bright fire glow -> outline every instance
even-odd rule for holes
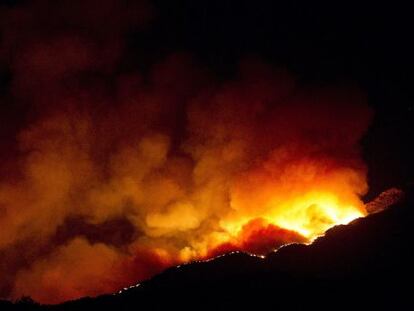
[[[195,248],[199,250],[192,253],[186,247],[182,252],[182,259],[186,261],[193,259],[197,259],[202,254],[206,255],[211,249],[224,244],[230,244],[229,251],[233,248],[245,251],[251,251],[243,247],[244,240],[251,237],[248,233],[246,236],[246,227],[253,223],[256,230],[261,230],[261,235],[254,237],[258,240],[266,239],[266,232],[261,229],[268,226],[283,229],[303,238],[298,240],[288,238],[274,243],[275,245],[270,244],[264,249],[264,253],[270,251],[275,247],[291,242],[300,242],[309,243],[319,236],[323,235],[328,229],[334,226],[347,224],[355,219],[366,216],[366,211],[361,201],[359,204],[351,204],[348,202],[339,202],[338,197],[331,193],[313,191],[301,196],[282,202],[273,202],[276,200],[270,200],[268,204],[267,212],[257,217],[242,217],[238,219],[222,220],[220,223],[221,231],[210,233],[208,247],[197,245]]]
[[[335,196],[331,194],[317,193],[311,193],[304,197],[298,198],[291,202],[283,204],[281,207],[276,209],[267,219],[272,223],[280,227],[297,232],[311,240],[322,234],[328,229],[333,226],[341,224],[346,224],[359,217],[365,216],[361,206],[358,207],[350,205],[341,204]]]
[[[322,234],[328,229],[335,225],[346,224],[357,218],[365,216],[366,214],[361,206],[357,207],[350,205],[341,205],[333,195],[325,194],[310,194],[305,197],[294,200],[294,202],[285,203],[271,210],[268,215],[262,216],[269,223],[288,230],[294,231],[311,240]],[[242,228],[249,220],[245,219],[238,222],[222,222],[222,226],[230,235],[234,236],[238,234]]]
[[[113,292],[151,277],[169,267],[192,261],[204,260],[235,251],[240,251],[262,256],[284,245],[292,243],[309,243],[335,225],[347,223],[367,214],[361,196],[367,191],[366,168],[360,155],[359,142],[370,121],[371,111],[358,91],[350,89],[302,89],[288,73],[275,72],[266,65],[252,61],[241,64],[239,76],[232,81],[210,80],[200,71],[199,83],[194,83],[196,73],[185,57],[174,56],[157,65],[147,77],[138,75],[114,77],[114,88],[106,93],[107,83],[89,92],[82,87],[78,93],[71,89],[58,96],[63,89],[58,87],[50,98],[51,110],[39,115],[16,135],[16,156],[3,163],[0,185],[0,253],[3,257],[0,274],[10,276],[0,280],[0,295],[14,299],[27,295],[42,303],[54,303],[81,297]],[[18,68],[30,68],[31,60],[39,68],[39,55],[53,56],[57,48],[39,45],[40,51],[29,57]],[[49,98],[48,93],[38,97],[39,104]],[[68,55],[90,55],[75,50]],[[61,107],[55,105],[58,101],[66,104]],[[28,80],[26,75],[16,81]],[[44,79],[35,75],[33,80]]]

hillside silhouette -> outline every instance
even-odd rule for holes
[[[0,302],[0,310],[207,310],[218,310],[255,309],[264,308],[276,310],[310,310],[347,310],[365,308],[369,310],[408,308],[413,305],[409,290],[413,271],[412,236],[413,212],[413,189],[406,191],[406,196],[403,202],[396,204],[385,210],[357,220],[348,225],[333,228],[310,245],[293,244],[284,247],[264,258],[238,253],[227,254],[206,262],[196,262],[169,269],[154,278],[116,294],[77,300],[53,306],[42,306],[32,301],[27,297],[16,303]]]

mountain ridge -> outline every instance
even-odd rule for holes
[[[406,196],[403,202],[398,202],[386,210],[358,219],[347,225],[342,225],[332,228],[309,245],[293,244],[282,247],[263,258],[238,252],[216,257],[211,260],[188,263],[168,269],[148,280],[115,294],[76,300],[53,306],[42,306],[25,301],[15,304],[0,302],[1,310],[89,310],[93,309],[115,310],[130,310],[137,309],[154,310],[170,308],[187,310],[202,309],[254,308],[276,306],[298,310],[313,308],[326,309],[347,309],[353,307],[363,307],[381,309],[405,307],[411,304],[408,288],[405,282],[411,280],[413,256],[411,249],[414,241],[411,233],[413,196],[411,191],[406,191]]]

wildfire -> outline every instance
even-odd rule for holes
[[[328,229],[333,226],[341,224],[346,224],[357,218],[365,215],[362,205],[358,206],[354,206],[344,202],[338,202],[338,199],[335,195],[327,193],[311,193],[303,197],[295,199],[293,202],[283,204],[279,211],[277,211],[270,215],[269,221],[279,226],[299,233],[311,241],[318,236],[322,234]]]
[[[194,260],[203,260],[235,250],[262,255],[288,243],[309,243],[334,225],[347,223],[367,213],[361,198],[367,191],[366,168],[360,155],[359,142],[371,121],[371,111],[362,92],[351,87],[321,87],[297,83],[294,75],[254,59],[241,60],[238,70],[230,80],[224,80],[186,54],[173,54],[146,64],[152,57],[125,62],[123,49],[131,45],[119,38],[130,38],[130,27],[143,27],[153,14],[145,1],[99,1],[101,14],[97,14],[96,1],[70,1],[69,11],[52,0],[19,3],[15,8],[1,8],[2,41],[0,48],[0,62],[11,65],[5,71],[10,73],[5,107],[16,109],[9,115],[20,119],[2,135],[0,173],[0,298],[16,299],[27,295],[42,303],[56,303],[71,299],[113,292],[151,277],[169,267]],[[110,24],[107,16],[120,16]]]
[[[350,205],[342,205],[333,194],[316,194],[310,194],[302,198],[298,198],[292,202],[284,203],[280,206],[275,208],[270,211],[269,215],[262,216],[266,222],[299,234],[311,241],[322,234],[328,229],[335,225],[346,224],[357,218],[365,216],[362,206],[358,207]],[[223,227],[232,235],[237,235],[241,230],[245,223],[223,223]]]
[[[330,227],[347,224],[355,219],[366,216],[366,212],[362,201],[358,204],[347,202],[340,202],[337,196],[331,193],[317,192],[311,192],[305,195],[289,200],[276,203],[270,199],[268,211],[260,216],[244,217],[238,219],[224,220],[220,221],[220,229],[207,235],[208,245],[196,245],[192,253],[188,247],[182,249],[180,258],[184,261],[196,260],[222,254],[222,253],[236,250],[248,252],[257,255],[265,255],[278,247],[292,242],[309,243],[326,232]]]

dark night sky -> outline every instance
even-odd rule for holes
[[[149,59],[145,64],[149,65],[163,55],[178,51],[186,51],[196,55],[212,68],[223,74],[230,74],[241,57],[248,55],[258,56],[279,66],[285,66],[299,74],[304,80],[309,79],[328,83],[347,80],[359,84],[377,96],[372,103],[376,106],[398,105],[408,108],[410,104],[410,90],[412,66],[412,51],[410,39],[413,23],[408,7],[393,5],[360,3],[356,1],[348,1],[344,4],[339,4],[328,1],[244,1],[198,1],[182,0],[171,2],[154,0],[155,14],[152,22],[145,32],[130,33],[129,57],[123,60],[131,67],[138,52]],[[3,93],[9,77],[7,71],[3,69],[1,78]],[[2,0],[2,5],[6,7],[27,2],[14,0]]]
[[[195,53],[211,65],[224,71],[229,71],[241,56],[253,54],[279,65],[287,66],[299,73],[305,79],[313,79],[330,82],[337,79],[348,79],[379,91],[385,87],[393,88],[392,93],[408,92],[411,57],[410,41],[411,23],[409,13],[404,7],[392,7],[378,4],[372,5],[349,1],[344,4],[339,4],[328,1],[304,2],[298,1],[177,1],[166,5],[163,1],[157,1],[159,17],[155,22],[151,32],[147,34],[149,43],[157,51],[164,51],[181,49]]]
[[[329,1],[236,1],[202,0],[198,1],[182,0],[171,2],[155,0],[155,17],[147,31],[130,35],[130,53],[144,53],[150,63],[162,55],[181,50],[193,53],[212,67],[223,73],[231,73],[241,56],[257,55],[272,63],[293,69],[305,79],[327,82],[346,79],[359,84],[376,94],[381,100],[375,98],[374,105],[393,105],[397,103],[408,108],[413,61],[410,37],[412,33],[412,17],[408,7],[396,5],[360,3],[359,1],[350,1],[340,4]],[[2,0],[3,6],[11,6],[28,1]],[[7,82],[7,73],[2,72],[2,90]],[[133,62],[133,57],[125,61]]]

